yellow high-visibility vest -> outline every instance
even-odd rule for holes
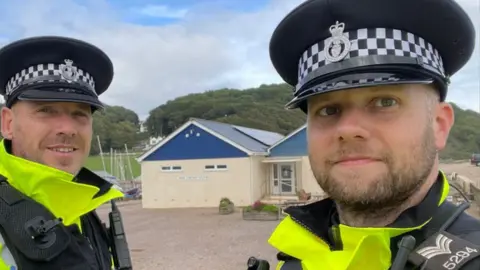
[[[340,233],[343,245],[343,249],[338,251],[331,251],[328,245],[321,239],[313,234],[287,215],[281,222],[274,231],[268,241],[276,249],[300,260],[304,270],[387,270],[391,265],[391,260],[390,239],[413,230],[419,229],[426,225],[431,219],[416,227],[404,228],[395,228],[391,227],[377,228],[364,228],[352,227],[341,224],[339,226]],[[449,192],[449,185],[444,173],[441,173],[443,180],[443,188],[439,205],[444,202]],[[284,262],[278,262],[276,269],[280,270]]]
[[[124,196],[122,192],[114,188],[110,188],[108,192],[100,196],[93,198],[100,189],[91,185],[74,182],[74,175],[68,173],[60,170],[37,163],[26,160],[8,153],[5,147],[5,142],[3,139],[0,143],[0,174],[7,178],[9,184],[24,194],[43,205],[57,218],[61,217],[66,226],[77,224],[81,230],[80,217],[97,208],[103,204],[113,199],[119,198]],[[14,259],[5,244],[3,238],[0,234],[0,249],[1,253],[0,262],[0,270],[10,270],[12,266],[16,266]]]

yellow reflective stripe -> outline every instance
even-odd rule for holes
[[[0,233],[0,249],[2,261],[3,262],[9,265],[16,265],[14,258],[7,246],[5,245],[5,241],[2,235]]]
[[[440,206],[446,199],[449,193],[450,187],[448,180],[444,172],[442,171],[440,171],[441,175],[442,175],[443,183],[443,188],[441,198],[438,204]]]
[[[11,266],[4,263],[3,260],[0,259],[0,270],[17,270],[16,266],[14,265]]]
[[[7,270],[16,269],[16,263],[10,251],[6,245],[5,245],[3,237],[0,234],[0,250],[1,254],[0,263],[0,270],[4,270],[5,269]]]
[[[280,261],[277,265],[276,270],[283,270],[281,269],[285,262],[284,261]]]

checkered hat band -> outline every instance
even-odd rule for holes
[[[93,77],[88,73],[82,70],[83,69],[76,68],[76,72],[77,76],[76,80],[72,81],[68,81],[62,74],[62,70],[61,68],[65,65],[55,64],[50,63],[48,64],[40,64],[24,69],[19,72],[9,80],[6,86],[6,94],[8,95],[12,94],[16,90],[27,85],[31,85],[43,83],[52,83],[56,82],[69,83],[76,84],[82,86],[96,95],[95,88],[95,83]]]
[[[350,87],[355,87],[373,84],[392,82],[397,82],[401,80],[400,78],[396,77],[389,76],[387,77],[369,78],[353,80],[336,81],[331,83],[323,84],[316,86],[306,90],[299,95],[302,96],[314,93],[320,93],[338,88],[344,88],[345,86]]]
[[[437,50],[429,43],[422,38],[408,32],[394,29],[378,28],[373,29],[359,29],[354,31],[346,32],[343,35],[350,40],[351,46],[349,52],[343,60],[351,58],[366,56],[377,55],[381,56],[386,55],[402,56],[422,59],[424,64],[431,67],[435,71],[444,77],[444,69],[442,59]],[[298,80],[300,82],[310,73],[317,69],[332,63],[325,58],[325,47],[330,40],[330,38],[313,45],[303,53],[299,61]]]

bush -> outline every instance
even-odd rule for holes
[[[233,204],[233,202],[228,198],[225,197],[221,198],[220,203],[221,208],[223,206],[227,206]]]
[[[277,206],[273,205],[268,205],[268,204],[264,206],[262,210],[262,211],[267,212],[277,213],[279,210]]]
[[[234,212],[234,203],[229,199],[225,197],[220,199],[219,210],[220,214],[230,214]]]
[[[261,212],[270,212],[275,213],[279,211],[278,207],[274,205],[270,204],[265,204],[258,200],[253,204],[249,206],[245,207],[245,211],[248,212],[254,211]]]

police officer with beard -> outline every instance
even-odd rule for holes
[[[445,102],[450,78],[465,65],[471,56],[475,45],[475,34],[473,24],[463,9],[452,0],[307,0],[288,14],[278,25],[271,38],[270,53],[273,64],[280,76],[293,87],[293,100],[286,105],[289,109],[299,108],[307,114],[307,134],[309,158],[314,177],[329,198],[308,205],[286,208],[287,216],[272,233],[269,243],[279,251],[277,270],[322,270],[449,269],[480,269],[480,222],[464,212],[468,204],[456,206],[446,201],[450,188],[447,178],[439,168],[439,151],[444,148],[454,121],[454,112],[451,105]]]

